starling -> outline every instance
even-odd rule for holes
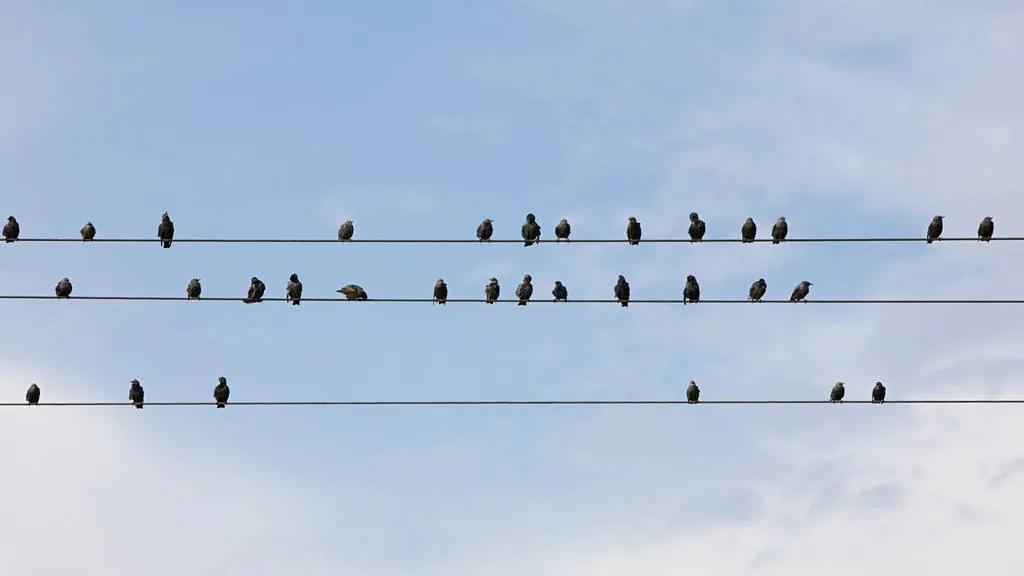
[[[338,235],[338,240],[343,241],[348,241],[352,239],[354,232],[354,226],[352,220],[347,220],[339,226]]]
[[[830,401],[834,403],[842,402],[845,394],[845,388],[843,382],[837,382],[831,391],[830,397]]]
[[[762,278],[752,284],[749,290],[748,299],[753,302],[759,302],[766,292],[766,281]]]
[[[699,302],[700,296],[700,287],[694,275],[688,275],[686,281],[683,291],[683,295],[684,305],[689,302]]]
[[[934,240],[939,239],[943,230],[943,216],[938,215],[934,217],[929,225],[927,232],[927,243],[931,244]]]
[[[196,278],[192,278],[187,287],[186,292],[187,296],[187,300],[199,300],[201,295],[202,289],[200,279]]]
[[[788,233],[788,225],[784,216],[783,217],[779,217],[772,230],[772,243],[777,244],[785,240]]]
[[[91,222],[87,222],[80,231],[83,241],[90,241],[94,239],[96,234],[96,228]]]
[[[492,304],[497,301],[500,295],[500,286],[498,280],[492,277],[489,282],[485,287],[486,304]]]
[[[244,300],[245,303],[261,303],[266,290],[266,286],[261,280],[256,277],[251,278],[251,284],[247,296]]]
[[[171,247],[173,236],[174,238],[174,225],[169,216],[166,212],[162,216],[162,220],[158,228],[158,237],[161,241],[162,247],[166,249]]]
[[[686,396],[688,404],[695,404],[699,402],[700,390],[695,381],[691,380],[686,390]]]
[[[477,226],[476,234],[479,241],[490,241],[493,234],[493,221],[489,218],[484,220]]]
[[[990,241],[994,232],[994,223],[992,217],[986,216],[979,225],[978,232],[978,240]]]
[[[129,394],[129,400],[134,404],[137,409],[143,409],[144,397],[144,390],[140,383],[136,378],[131,381],[131,386]]]
[[[624,276],[620,275],[619,274],[617,283],[614,288],[614,294],[616,298],[620,303],[622,307],[628,307],[630,295],[630,287]]]
[[[218,385],[214,388],[213,396],[217,403],[217,408],[225,408],[229,398],[230,390],[225,377],[222,376],[218,378]]]
[[[532,277],[528,274],[523,277],[522,283],[519,284],[516,289],[516,295],[519,300],[517,305],[526,306],[533,293]]]
[[[567,288],[563,285],[561,281],[555,281],[555,284],[552,293],[556,302],[561,301],[566,303],[568,296]]]
[[[14,216],[9,216],[6,223],[3,228],[3,235],[8,243],[16,241],[20,233],[20,227]]]
[[[297,274],[293,273],[290,277],[286,287],[286,301],[290,301],[294,305],[300,305],[303,287]]]
[[[345,295],[346,299],[351,301],[354,300],[367,300],[368,298],[367,294],[361,286],[353,284],[349,284],[344,286],[336,292]]]
[[[446,305],[448,294],[448,288],[443,279],[438,279],[434,287],[433,294],[433,303],[435,304]]]
[[[26,400],[30,405],[34,405],[38,404],[40,397],[41,392],[37,384],[33,383],[27,390],[26,395]]]
[[[756,232],[757,228],[755,223],[752,218],[747,218],[741,229],[742,239],[743,243],[752,243],[756,236]]]
[[[688,231],[690,237],[692,241],[701,241],[706,233],[706,225],[704,221],[700,219],[697,212],[692,212],[689,217],[690,221],[690,225]]]
[[[886,387],[880,382],[876,382],[876,383],[872,391],[872,402],[877,404],[884,403],[886,394]]]
[[[65,277],[58,282],[55,288],[55,293],[58,298],[69,298],[72,292],[73,287],[69,279]]]
[[[536,221],[535,214],[529,213],[526,216],[526,221],[522,227],[521,234],[524,241],[524,246],[530,246],[539,241],[541,234],[541,226]]]
[[[556,241],[559,241],[565,239],[568,243],[571,232],[571,227],[567,220],[567,219],[562,218],[555,228]]]
[[[630,245],[638,245],[640,242],[642,231],[640,223],[637,221],[635,217],[629,217],[629,219],[626,231],[627,239]]]
[[[794,289],[791,295],[790,302],[805,301],[805,300],[809,293],[809,287],[813,285],[810,281],[801,281]]]

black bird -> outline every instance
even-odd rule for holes
[[[624,276],[620,275],[619,274],[617,283],[614,288],[614,294],[616,298],[620,303],[622,307],[628,307],[630,295],[630,287]]]
[[[192,278],[186,288],[187,300],[199,300],[201,295],[202,289],[200,279],[196,278]]]
[[[448,288],[443,279],[438,279],[434,287],[433,294],[433,303],[435,304],[446,305],[448,294]]]
[[[880,403],[884,403],[886,394],[886,387],[880,382],[876,382],[876,383],[872,391],[872,402],[880,404]]]
[[[766,292],[766,281],[762,278],[753,283],[749,289],[748,298],[750,301],[755,302],[760,301]]]
[[[563,285],[561,281],[555,281],[555,284],[552,293],[556,302],[559,301],[566,302],[568,297],[567,288]]]
[[[218,378],[218,385],[214,388],[213,396],[217,403],[217,408],[225,408],[230,395],[230,390],[225,377],[222,376]]]
[[[747,218],[741,229],[742,239],[744,243],[752,243],[756,237],[757,226],[752,218]]]
[[[994,223],[992,217],[986,216],[979,225],[978,232],[978,236],[979,240],[990,241],[994,232]]]
[[[536,221],[535,214],[529,213],[526,216],[526,221],[522,227],[521,234],[524,241],[524,246],[530,246],[537,242],[541,235],[541,226]]]
[[[694,275],[688,275],[686,281],[683,291],[683,295],[684,305],[689,302],[699,302],[700,296],[700,287]]]
[[[247,296],[244,300],[245,303],[261,303],[266,290],[266,285],[258,278],[254,276],[251,280],[251,284]]]
[[[94,239],[96,234],[96,228],[91,222],[87,222],[80,231],[83,241],[90,241]]]
[[[493,234],[493,221],[489,218],[484,220],[477,226],[476,234],[479,241],[489,241]]]
[[[788,225],[784,216],[778,218],[777,222],[773,225],[772,234],[773,244],[777,244],[785,240],[788,233]]]
[[[137,409],[143,409],[144,399],[144,390],[140,383],[136,378],[131,381],[131,386],[128,398],[134,404]]]
[[[567,220],[567,219],[562,218],[555,228],[556,241],[564,240],[568,242],[570,237],[571,231],[571,227]]]
[[[302,295],[303,287],[297,274],[293,273],[290,277],[286,289],[286,301],[290,301],[294,305],[300,305]]]
[[[353,284],[349,284],[344,286],[336,292],[345,295],[346,299],[351,301],[354,300],[367,300],[368,298],[367,294],[361,286]]]
[[[31,405],[35,405],[39,403],[41,391],[37,384],[33,383],[27,390],[26,395],[26,399],[27,403]]]
[[[809,293],[809,287],[813,285],[810,281],[802,281],[795,287],[791,295],[790,301],[794,302],[801,301],[805,300]]]
[[[533,292],[532,277],[528,274],[523,277],[522,283],[519,284],[516,289],[516,295],[519,300],[517,305],[526,306],[531,297]]]
[[[492,277],[489,282],[485,287],[486,304],[492,304],[500,297],[500,286],[498,280]]]
[[[6,223],[3,228],[3,235],[7,243],[16,241],[20,233],[20,226],[14,216],[9,216]]]
[[[338,240],[343,241],[348,241],[352,239],[354,232],[354,226],[352,220],[346,220],[340,225],[338,232]]]
[[[690,221],[690,225],[688,231],[690,237],[692,241],[701,241],[706,233],[706,225],[704,221],[700,219],[697,212],[692,212],[689,217]]]
[[[943,216],[938,215],[934,217],[929,225],[927,232],[927,243],[931,244],[934,240],[939,239],[943,230]]]
[[[691,404],[695,404],[699,402],[700,390],[695,381],[691,380],[686,390],[686,394],[687,402]]]
[[[831,391],[830,397],[830,401],[834,403],[838,403],[842,401],[845,395],[845,388],[843,382],[837,382]]]
[[[163,241],[161,243],[163,248],[170,248],[172,244],[172,240],[174,236],[174,225],[169,216],[166,212],[162,216],[162,220],[158,228],[158,238]]]
[[[73,287],[69,279],[65,277],[58,282],[55,288],[55,293],[58,298],[69,298],[72,292]]]
[[[636,219],[635,217],[629,217],[629,219],[626,231],[627,239],[630,245],[639,245],[642,234],[641,224]]]

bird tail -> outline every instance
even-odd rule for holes
[[[622,303],[621,301],[621,306],[624,307],[628,307],[628,302],[624,301]]]
[[[225,408],[226,405],[227,404],[218,402],[217,404],[217,408]]]
[[[143,404],[141,403],[136,403],[135,406],[138,409],[143,409]]]

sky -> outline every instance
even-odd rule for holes
[[[792,236],[921,236],[934,214],[946,215],[946,235],[972,236],[982,216],[994,216],[997,236],[1024,234],[1024,33],[1024,10],[1017,2],[745,2],[562,0],[487,2],[0,2],[0,212],[17,216],[24,237],[73,236],[90,220],[101,237],[151,237],[167,210],[180,236],[333,238],[341,221],[353,219],[358,238],[471,238],[480,219],[495,219],[495,238],[515,238],[526,212],[534,212],[549,238],[558,219],[569,218],[577,237],[622,237],[628,216],[636,216],[649,237],[684,237],[690,211],[699,211],[711,237],[736,236],[748,216],[765,232],[784,214]],[[4,408],[0,420],[4,522],[0,523],[0,557],[11,574],[310,574],[411,575],[710,574],[1017,573],[1016,537],[1024,528],[1024,425],[1016,406],[711,406],[638,407],[124,408]],[[4,301],[0,397],[17,403],[33,381],[46,401],[126,401],[130,379],[139,378],[150,401],[208,401],[219,375],[228,377],[234,400],[679,399],[692,378],[707,399],[825,399],[836,380],[846,381],[848,399],[867,399],[876,379],[887,383],[890,398],[1020,398],[1021,312],[1011,306],[718,306],[478,305],[87,302]],[[769,298],[786,298],[796,282],[811,280],[813,298],[1019,298],[1021,248],[1015,244],[752,245],[292,245],[0,244],[0,294],[46,294],[66,275],[79,295],[182,295],[191,277],[202,278],[205,296],[243,296],[253,275],[280,298],[290,273],[299,273],[309,297],[330,297],[343,284],[358,283],[373,297],[428,297],[436,278],[446,279],[452,298],[479,298],[492,275],[509,295],[523,274],[532,274],[540,298],[560,279],[574,298],[609,298],[619,273],[630,281],[634,298],[679,298],[686,275],[696,275],[706,298],[743,298],[752,280],[766,278]]]

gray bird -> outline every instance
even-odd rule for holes
[[[489,282],[485,287],[486,304],[492,304],[497,301],[500,295],[500,286],[498,280],[492,277]]]
[[[784,216],[783,217],[779,217],[772,230],[772,243],[777,244],[785,240],[788,233],[788,225]]]
[[[687,402],[691,404],[695,404],[699,402],[700,390],[695,381],[691,380],[686,390],[686,394]]]
[[[524,239],[524,246],[530,246],[537,242],[541,235],[541,226],[536,221],[535,214],[529,213],[526,216],[526,221],[523,225],[521,231],[522,238]]]
[[[636,219],[635,217],[629,217],[626,231],[627,239],[630,245],[639,245],[642,234],[641,224]]]
[[[166,211],[162,216],[162,220],[158,228],[158,238],[162,241],[161,244],[163,248],[170,248],[172,244],[172,240],[174,236],[174,225]]]
[[[994,222],[992,217],[986,216],[979,225],[978,232],[978,240],[990,241],[994,232]]]
[[[840,381],[835,384],[831,391],[830,397],[830,401],[834,403],[838,403],[842,401],[845,395],[845,390],[844,383]]]
[[[225,408],[230,395],[230,390],[225,377],[222,376],[218,378],[218,385],[214,388],[213,396],[217,404],[217,408]]]
[[[87,222],[80,231],[83,241],[90,241],[94,239],[96,234],[96,228],[91,222]]]
[[[752,284],[749,290],[748,299],[753,302],[759,302],[766,292],[766,281],[762,278]]]
[[[562,218],[555,228],[556,241],[564,240],[568,242],[570,237],[571,231],[571,227],[567,220],[567,219]]]
[[[686,281],[683,291],[683,295],[684,305],[689,302],[695,303],[700,301],[700,287],[694,275],[688,275]]]
[[[554,287],[552,293],[556,302],[561,301],[566,303],[568,296],[567,288],[563,285],[561,281],[555,281]]]
[[[532,277],[528,274],[523,277],[522,283],[519,284],[516,289],[516,295],[519,300],[517,305],[526,306],[532,296],[533,292]]]
[[[187,300],[199,300],[201,295],[202,289],[200,279],[196,278],[192,278],[186,288]]]
[[[352,220],[346,220],[340,225],[338,232],[338,240],[343,241],[347,241],[351,240],[354,234],[354,226]]]
[[[144,390],[140,383],[137,379],[131,380],[131,385],[128,398],[134,404],[137,409],[143,409],[144,401]]]
[[[479,241],[490,241],[493,234],[493,221],[489,218],[484,220],[477,226],[476,234]]]
[[[443,279],[438,279],[433,290],[433,303],[435,304],[446,305],[448,294],[448,288]]]
[[[617,282],[614,288],[614,294],[616,298],[620,303],[622,307],[628,307],[630,295],[630,287],[624,276],[620,275],[619,274]]]
[[[886,387],[880,382],[876,382],[876,383],[872,391],[872,402],[877,404],[884,403],[886,394]]]
[[[813,285],[810,281],[802,281],[795,287],[791,295],[790,301],[795,302],[800,301],[804,301],[807,297],[809,293],[809,287]]]
[[[252,277],[250,286],[248,291],[247,296],[244,300],[245,303],[261,303],[266,290],[265,284],[257,277]]]
[[[286,287],[286,301],[290,301],[293,305],[300,306],[303,288],[302,284],[297,274],[293,273],[290,277]]]
[[[33,383],[27,390],[26,395],[26,399],[27,403],[31,405],[35,405],[39,403],[41,391],[37,384]]]
[[[689,217],[690,221],[690,225],[688,231],[690,237],[692,241],[701,241],[706,233],[706,223],[700,219],[697,212],[692,212]]]
[[[9,216],[6,223],[3,228],[3,235],[7,243],[13,242],[17,240],[20,233],[20,226],[14,216]]]
[[[349,284],[344,286],[336,292],[345,295],[346,299],[351,301],[354,300],[367,300],[368,298],[367,294],[361,286],[353,284]]]
[[[55,293],[58,298],[69,298],[72,292],[73,287],[69,279],[65,277],[60,280],[57,284],[55,288]]]
[[[753,218],[747,218],[741,229],[742,241],[745,243],[751,243],[755,240],[757,228]]]
[[[934,217],[929,225],[927,232],[927,243],[930,244],[935,240],[939,239],[943,230],[943,216],[938,215]]]

